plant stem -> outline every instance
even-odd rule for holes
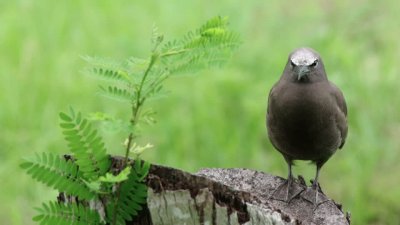
[[[137,97],[136,102],[133,103],[132,110],[132,115],[131,124],[133,128],[137,123],[139,118],[139,111],[141,110],[143,103],[144,105],[145,98],[141,97],[143,89],[144,84],[147,77],[154,64],[158,58],[158,54],[156,54],[154,50],[148,66],[146,69],[139,86],[137,93]],[[135,137],[132,131],[130,133],[128,137],[128,141],[126,147],[124,160],[122,165],[121,170],[125,168],[128,162],[130,149],[134,138]],[[120,183],[117,184],[116,196],[114,204],[114,211],[112,223],[114,225],[116,225],[117,219],[117,214],[118,204],[120,197],[121,192],[120,187]]]
[[[135,103],[132,108],[132,114],[131,125],[134,126],[137,124],[139,116],[139,112],[141,108],[142,105],[144,104],[145,98],[141,98],[142,93],[143,89],[144,83],[151,69],[158,58],[158,55],[155,53],[153,53],[150,60],[149,64],[144,74],[140,83],[139,88],[137,92],[137,98]],[[124,159],[123,168],[125,167],[128,161],[130,148],[131,148],[132,141],[134,137],[133,133],[132,131],[129,135]]]

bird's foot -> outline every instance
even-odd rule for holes
[[[282,184],[277,187],[269,196],[268,198],[271,199],[282,201],[288,203],[298,195],[304,190],[301,186],[295,183],[294,182],[294,178],[293,180],[287,179],[288,180],[284,180]]]
[[[320,205],[328,201],[330,200],[320,191],[320,190],[319,186],[313,184],[311,187],[307,187],[307,189],[303,192],[301,196],[306,200],[312,203],[314,208],[313,209],[314,212],[318,207]]]

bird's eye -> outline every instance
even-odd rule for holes
[[[316,60],[310,65],[312,67],[316,67],[318,63],[318,60]]]
[[[292,67],[295,67],[296,66],[294,62],[291,60],[290,59],[290,63]]]

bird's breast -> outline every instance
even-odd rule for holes
[[[328,152],[334,151],[337,149],[339,141],[339,134],[337,130],[333,113],[336,109],[334,105],[332,97],[325,90],[317,91],[318,87],[311,88],[306,86],[302,87],[297,86],[294,88],[288,88],[287,91],[280,91],[273,96],[270,100],[268,120],[269,132],[275,145],[278,149],[286,154],[291,156],[296,159],[313,160]]]

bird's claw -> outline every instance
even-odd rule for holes
[[[289,180],[285,180],[269,195],[268,199],[272,199],[282,201],[288,203],[302,192],[304,191],[304,187],[303,189],[300,185],[297,185],[292,179],[291,183]]]
[[[330,200],[322,193],[318,191],[317,187],[313,185],[312,187],[307,187],[307,189],[301,194],[302,198],[303,198],[313,204],[313,211],[315,211],[318,207],[320,205]]]

